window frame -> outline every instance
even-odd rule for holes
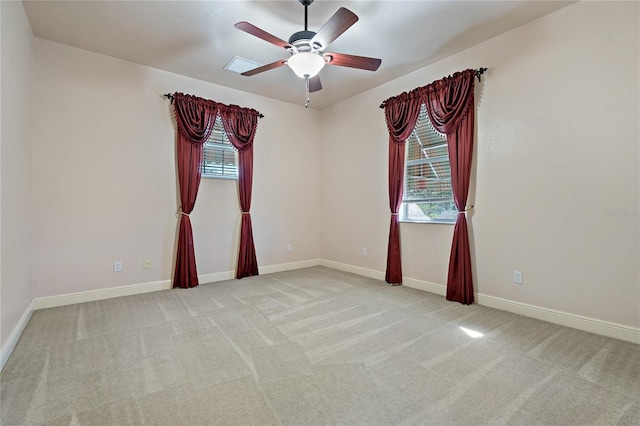
[[[454,203],[453,195],[453,191],[451,187],[451,177],[448,178],[449,184],[449,188],[451,188],[451,197],[439,198],[436,197],[415,199],[406,199],[408,191],[409,166],[422,165],[429,164],[434,173],[437,174],[432,164],[445,162],[450,169],[450,163],[446,135],[442,135],[433,128],[431,124],[424,104],[422,104],[419,119],[427,120],[426,125],[431,126],[434,133],[444,137],[443,143],[430,146],[426,149],[435,149],[447,147],[447,153],[430,158],[409,159],[410,139],[415,136],[420,142],[420,137],[416,134],[416,129],[418,125],[417,121],[411,135],[405,143],[405,155],[403,175],[403,198],[400,205],[399,216],[399,222],[404,223],[433,224],[455,225],[456,218],[444,219],[446,218],[428,219],[413,219],[408,217],[408,212],[409,204],[426,203]]]
[[[203,143],[203,151],[202,162],[200,166],[201,170],[201,177],[207,179],[238,180],[239,166],[238,154],[236,149],[230,142],[222,124],[220,115],[217,115],[215,120],[214,127],[208,140]],[[206,167],[205,162],[207,151],[213,152],[213,156],[216,153],[221,153],[232,152],[234,156],[235,174],[224,174],[224,162],[219,166],[223,170],[223,174],[215,173],[205,173]]]

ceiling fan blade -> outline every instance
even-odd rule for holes
[[[246,76],[252,76],[263,72],[266,71],[277,68],[285,64],[286,64],[286,60],[282,59],[282,60],[277,61],[257,68],[241,73],[241,75]]]
[[[356,22],[358,21],[357,15],[345,8],[341,7],[323,26],[310,41],[311,46],[318,50],[323,50],[338,37]]]
[[[315,92],[321,90],[322,90],[322,86],[321,81],[319,75],[316,75],[316,76],[309,79],[309,92]]]
[[[324,53],[323,56],[327,62],[328,65],[342,66],[372,71],[376,71],[379,67],[382,59],[337,53]]]
[[[245,21],[243,21],[235,24],[234,26],[239,29],[252,35],[262,39],[279,47],[286,48],[290,47],[289,43],[249,23]]]

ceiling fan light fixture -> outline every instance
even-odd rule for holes
[[[311,78],[317,75],[324,66],[325,65],[325,61],[323,57],[316,53],[308,52],[300,52],[291,56],[287,62],[287,65],[292,69],[295,74],[301,78]]]

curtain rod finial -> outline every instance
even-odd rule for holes
[[[174,99],[174,95],[169,93],[162,95],[164,98],[169,99],[172,104],[173,104]]]
[[[476,73],[476,77],[477,77],[479,82],[481,82],[481,78],[482,74],[483,74],[489,69],[485,67],[481,67],[475,71]]]

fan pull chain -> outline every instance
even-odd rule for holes
[[[305,77],[306,87],[306,99],[305,108],[309,108],[308,107],[310,101],[309,86],[309,77]]]

